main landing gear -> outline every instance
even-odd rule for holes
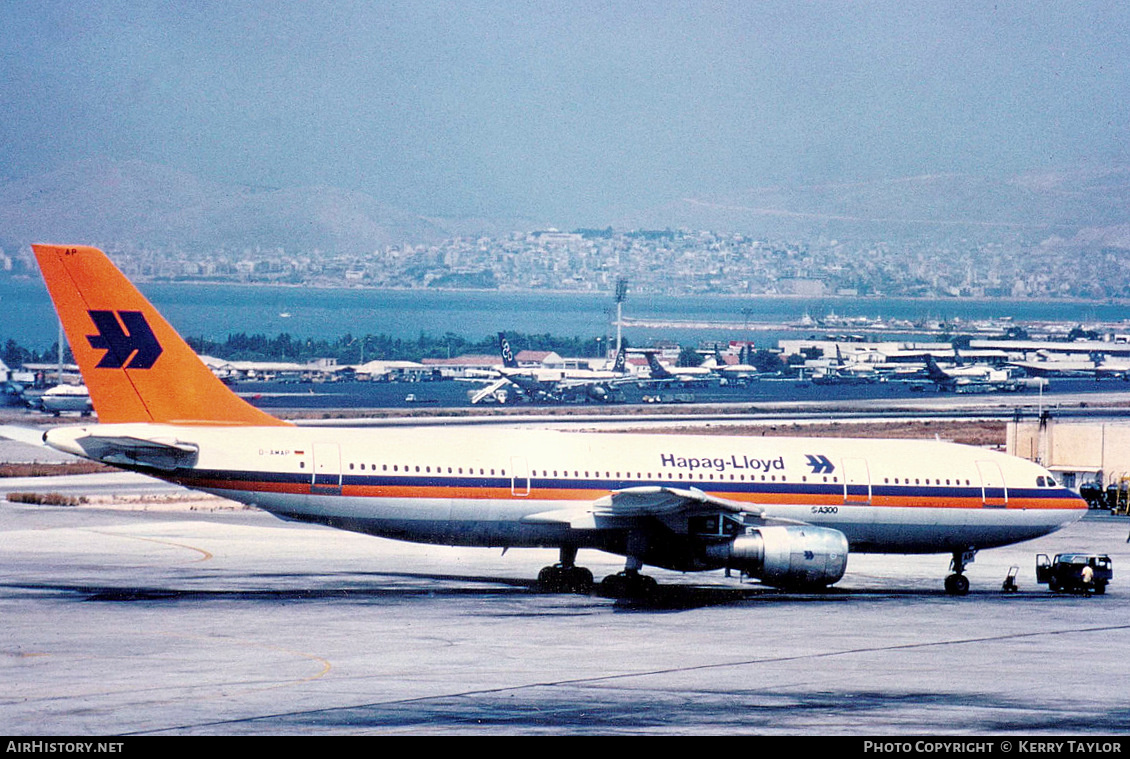
[[[560,560],[557,564],[543,568],[539,573],[537,582],[539,591],[550,593],[567,593],[586,594],[591,593],[594,581],[591,571],[586,568],[576,566],[575,562],[577,551],[576,546],[562,546],[560,550]]]
[[[537,581],[538,590],[545,593],[563,593],[590,594],[594,587],[594,577],[589,569],[575,565],[577,547],[561,547],[559,563],[545,567],[539,573]],[[606,577],[599,583],[599,594],[615,598],[632,598],[650,595],[657,589],[658,585],[654,578],[640,573],[642,563],[630,556],[623,571]]]
[[[633,569],[626,569],[619,573],[605,577],[600,584],[601,594],[616,598],[631,598],[650,595],[657,589],[658,585],[654,578],[644,575]]]
[[[658,585],[654,578],[639,573],[643,565],[641,561],[630,554],[626,561],[625,569],[619,573],[605,577],[600,584],[601,594],[616,598],[632,598],[650,595],[657,589]]]
[[[962,552],[954,552],[950,567],[953,573],[946,577],[944,585],[946,594],[961,596],[969,593],[969,581],[963,574],[966,564],[973,562],[975,551],[969,550]]]

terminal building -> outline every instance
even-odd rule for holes
[[[1006,448],[1008,453],[1037,462],[1051,470],[1065,486],[1084,494],[1097,491],[1125,501],[1130,497],[1130,421],[1112,421],[1058,420],[1046,414],[1037,419],[1012,420],[1007,425]],[[1104,504],[1113,508],[1118,504],[1111,502]]]

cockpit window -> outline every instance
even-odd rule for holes
[[[1037,487],[1045,487],[1045,478],[1042,476],[1038,476],[1036,480]]]

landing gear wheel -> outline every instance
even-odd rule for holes
[[[965,551],[954,551],[950,566],[952,573],[945,580],[945,592],[949,595],[963,596],[969,592],[969,581],[963,574],[966,565],[972,563],[976,550],[972,546]]]
[[[948,595],[966,595],[969,591],[969,581],[964,575],[955,573],[948,576],[945,580],[945,590]]]
[[[552,593],[568,593],[587,594],[591,592],[594,578],[590,570],[583,567],[572,566],[568,567],[559,564],[543,568],[540,572],[537,580],[538,588],[541,592]]]
[[[594,583],[594,578],[591,571],[583,567],[573,567],[570,571],[570,592],[578,594],[586,595],[591,593]]]

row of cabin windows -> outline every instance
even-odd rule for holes
[[[393,464],[390,471],[397,472],[433,473],[433,469],[430,465],[420,466],[401,465]],[[449,466],[445,468],[447,474],[467,474],[472,475],[476,473],[474,467],[468,467],[465,472],[463,467],[453,467]],[[496,469],[478,468],[478,475],[496,475]],[[435,466],[434,473],[439,474],[444,473],[445,467]],[[389,472],[391,466],[387,464],[383,464],[380,471]],[[497,470],[498,476],[506,476],[506,470]],[[367,466],[364,462],[358,466],[361,471],[365,471]],[[349,471],[355,471],[355,463],[349,463]],[[371,471],[377,471],[377,464],[371,464]]]
[[[914,478],[913,484],[917,485],[921,484],[930,485],[962,485],[963,483],[967,486],[971,484],[969,479],[952,478],[952,484],[950,479],[948,478],[943,481],[941,478]],[[899,478],[897,477],[892,479],[894,484],[903,484],[907,485],[912,484],[910,478]],[[890,484],[892,478],[884,478],[884,484]]]
[[[398,472],[432,473],[433,467],[426,465],[405,466],[382,464],[379,469],[384,472]],[[447,466],[446,474],[461,474],[475,475],[475,467],[455,467]],[[541,477],[570,477],[569,472],[556,470],[541,470]],[[377,465],[349,463],[349,471],[365,470],[377,471]],[[762,474],[759,481],[788,482],[784,475],[767,475]],[[680,472],[672,476],[662,477],[657,479],[700,479]],[[488,473],[492,476],[496,475],[495,469],[479,468],[477,473],[484,476]],[[730,474],[729,481],[746,481],[746,476]],[[838,483],[838,477],[830,477],[824,476],[821,481]],[[444,473],[444,467],[436,466],[433,471],[438,474]],[[605,479],[613,479],[613,473],[607,471],[603,473]],[[581,477],[581,472],[576,469],[571,475],[576,478]],[[645,475],[637,471],[635,479],[645,479]],[[497,471],[497,476],[506,476],[506,471],[501,469]],[[752,474],[748,480],[752,482],[758,481],[758,477]],[[602,472],[592,472],[591,476],[600,478]],[[718,475],[718,481],[726,481],[726,475]],[[714,480],[715,476],[712,472],[705,477],[710,480]],[[650,471],[646,476],[647,480],[655,479]],[[532,470],[531,477],[539,476],[537,470]],[[621,472],[614,472],[615,479],[621,478]],[[801,482],[808,482],[808,476],[801,476]],[[590,477],[590,471],[584,471],[583,476],[586,478]],[[300,462],[300,468],[305,468],[305,462]],[[623,476],[632,477],[629,472]]]
[[[1037,476],[1036,481],[1036,487],[1059,487],[1053,477]],[[921,484],[919,478],[915,478],[912,484],[939,485],[943,484],[942,479],[938,478],[933,479],[925,478]],[[969,486],[971,483],[969,479],[953,478],[952,484]],[[902,478],[902,482],[900,483],[900,478],[894,478],[894,484],[911,484],[909,478]],[[952,479],[944,479],[944,485],[951,485],[951,480]],[[891,478],[884,478],[884,483],[889,484]]]

